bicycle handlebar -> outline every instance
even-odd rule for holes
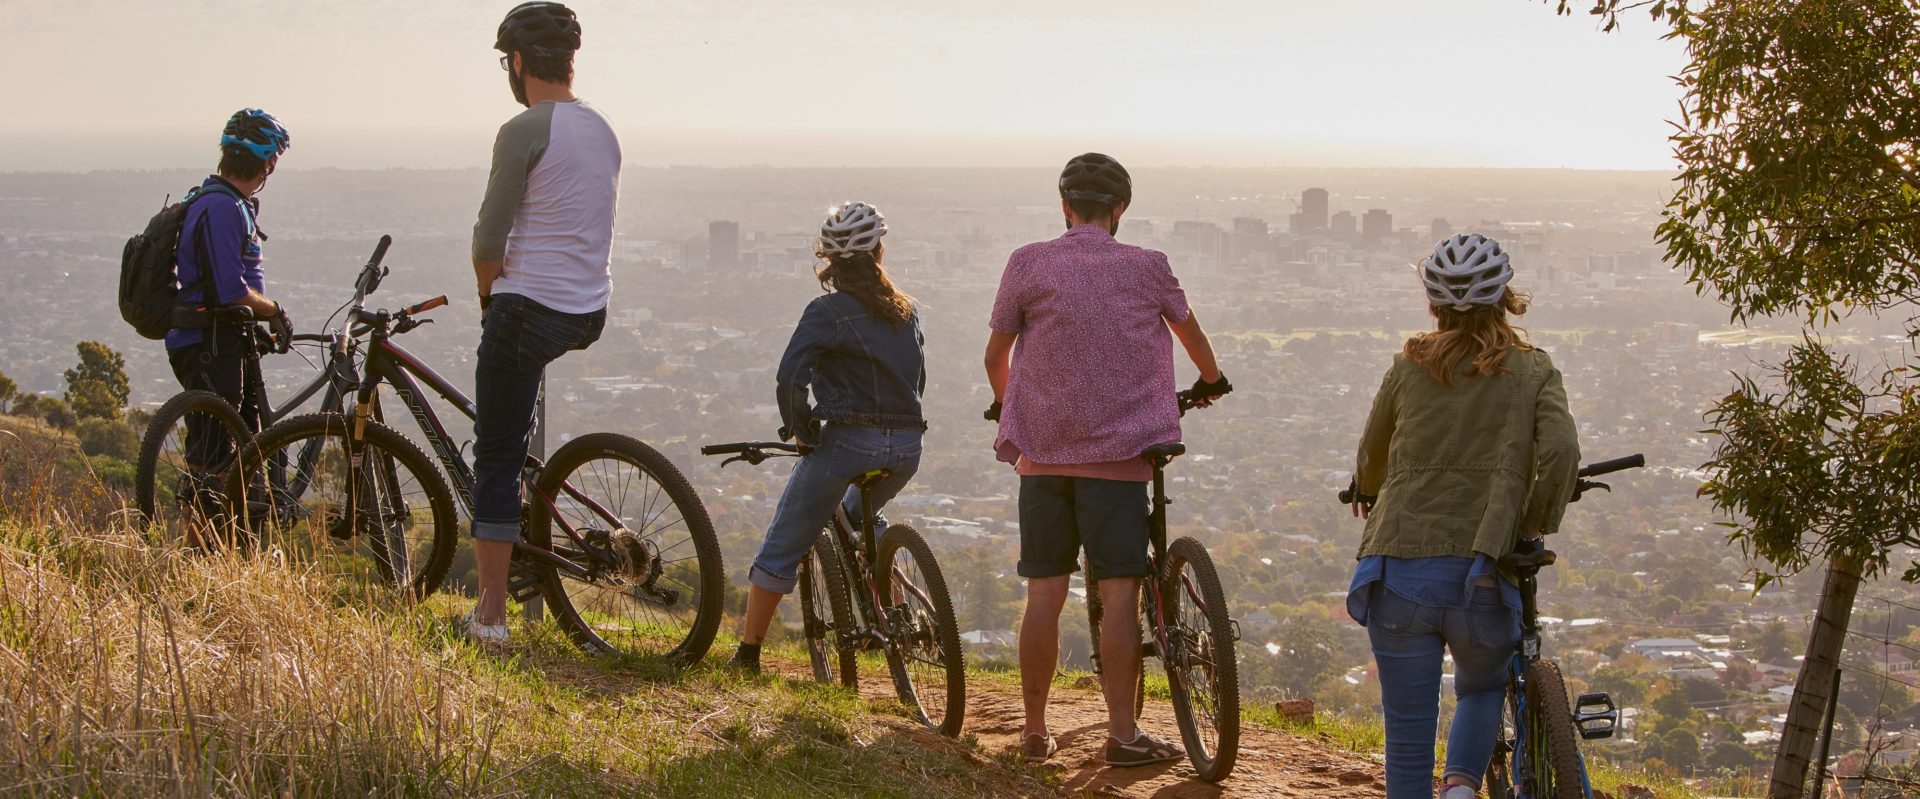
[[[794,454],[799,454],[799,449],[797,445],[778,442],[741,442],[703,446],[700,450],[701,454],[709,456],[742,454],[752,451],[773,451]]]
[[[373,253],[367,265],[370,268],[378,268],[381,264],[392,242],[391,236],[383,234],[379,240]]]
[[[1578,501],[1580,495],[1591,488],[1611,489],[1607,485],[1584,479],[1630,469],[1644,467],[1646,462],[1644,454],[1637,453],[1633,455],[1595,463],[1582,467],[1576,472],[1576,487],[1573,501]],[[1361,494],[1357,491],[1357,483],[1351,483],[1348,487],[1338,492],[1338,497],[1341,504],[1351,505],[1357,501],[1370,505],[1377,497]]]
[[[402,315],[411,316],[427,312],[448,304],[448,299],[445,295],[441,295],[402,310]]]
[[[1645,466],[1646,462],[1644,454],[1638,454],[1592,464],[1580,468],[1577,473],[1577,477],[1582,478],[1598,476],[1633,468],[1640,468]]]

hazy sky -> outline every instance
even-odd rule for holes
[[[958,2],[807,0],[578,0],[584,31],[576,89],[616,121],[630,165],[1046,165],[1093,148],[1142,165],[1669,167],[1666,119],[1674,116],[1681,51],[1640,16],[1623,32],[1600,34],[1588,17],[1558,17],[1536,0],[962,0]],[[280,116],[294,131],[287,167],[483,166],[494,129],[516,110],[490,46],[506,0],[0,0],[0,68],[9,78],[8,113],[0,117],[0,170],[210,166],[219,127],[235,108],[260,105]]]

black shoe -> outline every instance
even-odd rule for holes
[[[760,646],[756,645],[740,644],[729,662],[729,667],[754,675],[758,675],[762,672],[759,655]]]

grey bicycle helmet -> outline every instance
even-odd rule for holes
[[[521,3],[512,9],[501,23],[497,32],[495,48],[506,53],[521,52],[536,56],[551,57],[568,57],[581,46],[581,27],[574,12],[562,3],[544,0]]]
[[[1514,273],[1508,255],[1496,240],[1477,234],[1460,234],[1437,243],[1432,254],[1420,263],[1419,271],[1431,304],[1440,307],[1448,307],[1456,311],[1466,311],[1478,306],[1496,306],[1501,302]]]

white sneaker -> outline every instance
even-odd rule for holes
[[[465,635],[470,639],[483,644],[494,645],[507,645],[510,635],[509,628],[506,624],[488,625],[479,623],[471,612],[462,618]]]
[[[1472,799],[1476,796],[1477,792],[1473,787],[1465,785],[1449,785],[1440,795],[1440,799]]]

